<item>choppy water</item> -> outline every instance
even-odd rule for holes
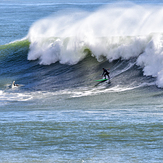
[[[16,0],[12,1],[0,1],[1,16],[0,27],[0,119],[0,162],[86,162],[90,163],[95,162],[102,163],[107,162],[149,162],[163,162],[162,149],[163,151],[163,109],[162,74],[163,70],[162,65],[163,61],[162,54],[162,4],[160,1],[150,2],[146,1],[144,3],[137,1],[118,3],[111,1],[71,1],[33,1],[23,2]],[[98,84],[95,80],[100,79],[103,67],[109,69],[111,78],[111,85],[106,82]],[[20,86],[12,87],[11,85],[13,81]]]

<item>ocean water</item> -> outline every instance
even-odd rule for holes
[[[15,0],[0,0],[0,8],[1,12],[0,17],[0,162],[4,163],[21,162],[40,162],[59,163],[63,162],[76,163],[117,163],[121,162],[126,163],[146,163],[159,163],[163,162],[163,57],[163,6],[162,1],[142,1],[134,0],[130,1],[98,0],[49,0],[45,1],[41,0],[29,0],[25,1]],[[102,68],[104,67],[110,71],[111,83],[97,83],[97,80],[102,78]],[[12,86],[13,80],[19,86]]]

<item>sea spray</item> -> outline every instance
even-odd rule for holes
[[[152,40],[148,43],[146,47],[144,52],[138,57],[137,61],[137,65],[141,66],[143,69],[144,75],[149,76],[156,77],[157,79],[156,83],[159,87],[163,87],[163,46],[162,42],[163,40],[163,36],[161,34],[153,36]]]
[[[137,58],[137,65],[142,67],[145,75],[152,76],[157,78],[156,84],[161,87],[163,86],[162,77],[162,64],[163,60],[162,55],[162,48],[155,48],[161,45],[161,39],[156,39],[156,36],[161,37],[163,22],[158,15],[163,15],[163,10],[161,6],[137,5],[130,3],[125,3],[125,5],[121,3],[111,4],[93,12],[77,11],[65,11],[61,14],[53,15],[42,19],[34,23],[31,27],[28,34],[29,41],[31,42],[28,57],[29,60],[40,59],[40,64],[49,65],[58,61],[63,64],[76,64],[86,56],[85,49],[88,49],[91,53],[93,57],[97,58],[98,61],[101,61],[101,56],[106,57],[110,62],[117,59],[129,59],[135,57]]]
[[[40,64],[50,64],[59,61],[62,63],[75,64],[79,61],[85,57],[84,49],[89,49],[96,58],[100,58],[101,54],[105,56],[110,60],[121,58],[127,59],[131,57],[136,56],[143,52],[149,40],[149,35],[154,32],[160,32],[162,29],[153,23],[154,22],[159,20],[154,18],[157,14],[162,12],[161,8],[154,7],[140,6],[129,3],[127,6],[121,4],[111,4],[104,7],[98,10],[93,12],[77,11],[64,11],[64,13],[50,16],[42,19],[34,23],[31,27],[28,34],[29,41],[31,42],[28,58],[30,60],[40,59]],[[163,22],[158,23],[161,25]],[[152,27],[149,25],[152,24]]]

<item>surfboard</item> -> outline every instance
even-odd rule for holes
[[[100,85],[98,84],[105,82],[106,80],[108,84],[112,84],[111,83],[110,79],[101,79],[97,80],[94,80],[98,82],[95,86]]]
[[[100,80],[95,80],[99,82],[100,82],[108,80],[109,79],[98,79]]]

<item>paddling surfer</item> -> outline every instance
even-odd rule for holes
[[[109,71],[108,73],[108,69],[107,71],[104,67],[103,70],[102,76],[104,76],[106,80],[106,76],[108,76],[108,80],[110,80],[109,72],[110,73]]]
[[[15,84],[15,81],[13,81],[12,86],[18,86],[18,84]]]

